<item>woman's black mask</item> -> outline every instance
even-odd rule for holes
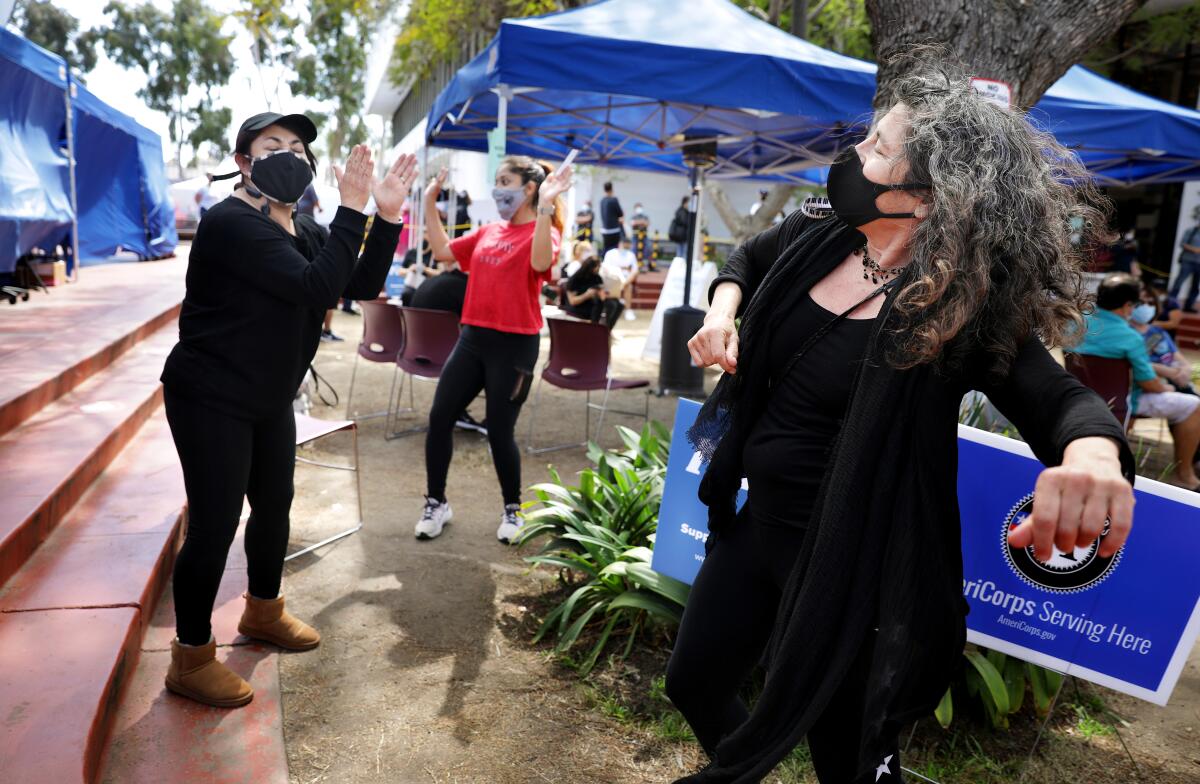
[[[828,197],[832,209],[844,222],[853,227],[858,227],[881,218],[913,218],[915,213],[885,213],[879,210],[876,201],[878,197],[892,190],[921,190],[930,187],[919,183],[878,184],[867,179],[864,174],[861,160],[855,151],[851,150],[848,155],[843,155],[830,168],[827,185]]]
[[[250,179],[253,186],[247,185],[247,191],[252,197],[265,196],[269,199],[284,204],[296,204],[313,178],[313,171],[308,163],[289,150],[280,150],[252,160]]]

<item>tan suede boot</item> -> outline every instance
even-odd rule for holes
[[[245,636],[269,642],[287,650],[302,651],[313,649],[320,643],[320,634],[310,626],[291,615],[285,609],[283,595],[271,600],[258,599],[247,593],[243,595],[247,602],[237,630]]]
[[[249,683],[215,658],[216,644],[213,638],[204,646],[183,646],[176,638],[171,645],[171,661],[165,681],[166,687],[172,692],[211,706],[231,708],[245,705],[253,699],[253,690]]]

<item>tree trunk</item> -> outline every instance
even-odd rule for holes
[[[785,184],[774,184],[769,191],[767,199],[754,215],[742,214],[732,203],[717,182],[711,181],[706,183],[706,190],[716,210],[737,244],[769,227],[791,198],[795,187]]]
[[[791,34],[800,38],[807,38],[808,6],[808,0],[791,0]]]
[[[886,61],[895,50],[914,43],[943,43],[956,53],[974,76],[1006,82],[1012,89],[1013,104],[1026,109],[1035,104],[1047,89],[1092,48],[1115,33],[1125,20],[1148,0],[962,0],[864,0],[872,30],[872,44],[879,66],[875,105],[878,110],[890,105],[891,84],[900,74]]]

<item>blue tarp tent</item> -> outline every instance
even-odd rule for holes
[[[146,259],[168,254],[177,244],[173,206],[169,200],[160,137],[114,109],[69,76],[64,60],[10,32],[0,28],[0,272],[11,271],[19,257],[34,248],[68,244],[76,212],[72,207],[67,149],[67,95],[72,109],[79,260],[83,263],[108,259],[120,248]]]
[[[66,152],[66,108],[67,72],[62,60],[0,27],[0,273],[12,271],[18,258],[51,237],[60,236],[72,221],[68,159]]]
[[[162,256],[177,245],[173,207],[167,194],[160,137],[102,101],[80,84],[72,91],[75,116],[76,181],[79,210],[79,243],[81,264],[107,259],[120,249],[132,251],[144,259]]]
[[[798,172],[827,160],[862,131],[875,91],[875,65],[824,50],[756,18],[724,0],[604,0],[579,9],[538,17],[504,20],[491,44],[456,75],[434,104],[427,119],[427,140],[436,146],[487,151],[486,133],[496,125],[502,92],[507,100],[507,151],[558,158],[570,147],[581,147],[580,162],[683,173],[686,169],[678,152],[684,133],[719,137],[719,160],[707,176],[805,180]],[[1200,178],[1200,113],[1145,96],[1075,66],[1049,90],[1029,116],[1077,152],[1102,184],[1176,181]]]
[[[532,18],[504,20],[490,45],[458,73],[436,101],[427,120],[428,140],[438,146],[487,151],[486,132],[496,125],[500,84],[513,88],[507,108],[507,151],[561,158],[569,147],[581,148],[580,162],[686,174],[679,150],[684,135],[720,137],[719,163],[706,173],[711,177],[759,177],[807,181],[797,174],[836,152],[845,142],[846,125],[869,111],[875,66],[816,47],[750,15],[725,0],[606,0],[576,10]]]

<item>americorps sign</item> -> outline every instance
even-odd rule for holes
[[[1122,551],[1110,559],[1099,558],[1095,545],[1068,553],[1057,551],[1048,563],[1037,562],[1028,550],[1008,547],[1006,533],[1029,513],[1035,480],[1042,467],[1025,443],[960,425],[959,432],[959,497],[962,517],[963,591],[969,604],[968,639],[977,644],[1165,706],[1200,631],[1200,569],[1196,565],[1196,542],[1200,540],[1200,495],[1139,476],[1135,487],[1136,507],[1133,532]],[[698,403],[681,399],[677,411],[652,568],[690,584],[704,558],[707,510],[695,497],[703,467],[684,436],[699,410]]]

